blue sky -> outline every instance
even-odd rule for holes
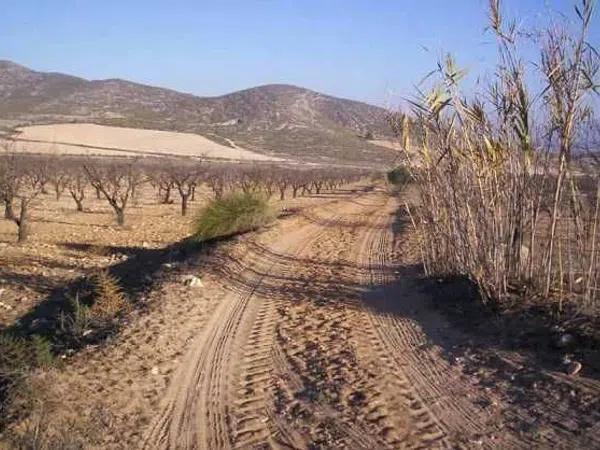
[[[63,72],[91,79],[123,78],[201,95],[217,95],[266,83],[289,83],[335,95],[380,104],[396,104],[434,65],[442,51],[452,51],[460,64],[468,68],[472,75],[489,70],[494,60],[493,38],[485,32],[487,0],[216,0],[211,1],[191,0],[3,0],[0,32],[0,59],[9,59],[37,70]],[[506,12],[518,18],[524,28],[533,26],[546,18],[549,10],[572,13],[572,0],[504,0]],[[592,30],[592,43],[597,43],[599,34],[597,17]]]

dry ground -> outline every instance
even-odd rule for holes
[[[78,423],[72,432],[83,434],[89,448],[307,448],[600,448],[600,383],[584,373],[572,379],[555,370],[535,366],[529,355],[495,348],[456,328],[432,303],[418,274],[413,238],[403,216],[398,214],[399,200],[380,187],[361,185],[289,203],[295,212],[267,230],[242,236],[195,255],[164,254],[156,272],[137,271],[152,286],[137,299],[144,307],[133,312],[121,334],[102,346],[89,348],[67,359],[64,370],[36,375],[47,386],[45,420],[50,426]],[[157,205],[147,192],[139,209],[133,209],[128,231],[112,227],[111,218],[94,200],[92,214],[66,213],[71,206],[61,201],[53,214],[48,215],[49,196],[37,208],[33,242],[22,248],[9,244],[15,232],[7,222],[0,222],[3,278],[12,296],[25,284],[32,290],[28,295],[43,297],[42,280],[58,285],[94,267],[151,258],[153,253],[188,234],[191,219],[177,216],[177,205]],[[204,287],[186,287],[180,280],[186,273],[201,276]],[[18,296],[12,304],[21,313]]]
[[[196,134],[108,126],[79,123],[77,124],[63,124],[39,125],[16,128],[16,150],[28,153],[115,156],[134,156],[139,155],[201,157],[217,159],[268,161],[280,161],[282,160],[238,147],[231,140],[226,146]]]

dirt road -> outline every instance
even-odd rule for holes
[[[144,448],[191,448],[206,449],[253,448],[483,448],[530,448],[531,442],[506,428],[504,412],[509,408],[501,394],[479,384],[476,377],[469,376],[442,351],[456,335],[453,329],[430,304],[413,279],[400,252],[405,251],[397,230],[403,226],[397,215],[398,201],[379,188],[366,188],[355,193],[340,195],[324,206],[306,209],[297,217],[283,221],[276,231],[249,241],[241,254],[221,258],[214,268],[227,292],[197,335],[172,378],[158,410],[154,411],[144,439]]]

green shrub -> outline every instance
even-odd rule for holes
[[[403,166],[398,166],[392,170],[387,173],[387,179],[389,183],[393,185],[401,188],[405,186],[412,181],[412,177],[408,169]]]
[[[55,360],[54,355],[52,351],[52,345],[48,340],[41,336],[37,335],[33,335],[31,338],[30,345],[32,356],[33,361],[35,367],[46,369],[53,367],[55,364]]]
[[[21,373],[26,371],[33,366],[33,360],[31,350],[26,339],[18,337],[5,333],[0,333],[0,377],[11,376],[16,373]]]
[[[256,229],[269,223],[275,218],[275,213],[263,196],[253,193],[232,193],[222,198],[213,200],[201,211],[195,224],[195,238],[202,241],[214,238],[227,236]]]
[[[0,333],[0,375],[9,376],[7,375],[22,373],[34,368],[48,368],[54,365],[54,358],[51,344],[44,338],[38,335],[34,335],[29,339],[14,336],[7,333]]]

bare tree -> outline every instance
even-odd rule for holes
[[[3,156],[0,166],[0,189],[5,205],[5,218],[13,221],[18,226],[18,241],[23,242],[28,239],[30,231],[30,219],[29,210],[31,202],[42,192],[44,185],[48,178],[47,171],[47,164],[43,161],[14,154],[8,154]],[[13,202],[17,200],[20,208],[18,216],[13,209]]]
[[[198,166],[173,165],[166,170],[167,178],[172,186],[176,187],[181,199],[181,215],[184,216],[187,214],[188,202],[195,189],[199,179],[200,171]]]
[[[73,169],[69,175],[68,180],[67,186],[70,194],[76,204],[77,211],[82,212],[83,210],[83,201],[85,197],[85,192],[89,182],[88,178],[84,172],[81,168],[78,167]]]
[[[170,204],[174,202],[171,198],[171,195],[174,185],[167,171],[160,169],[153,169],[149,171],[149,178],[150,182],[154,188],[158,190],[158,196],[160,203],[165,204]]]
[[[284,200],[286,191],[290,183],[290,178],[288,173],[284,171],[279,171],[276,176],[275,181],[276,184],[280,194],[280,200]]]
[[[84,164],[84,170],[92,186],[103,195],[115,212],[117,223],[119,225],[124,225],[125,221],[125,209],[137,186],[143,182],[142,175],[138,169],[135,161],[131,162],[104,164]]]
[[[69,183],[69,175],[66,170],[54,164],[49,167],[49,183],[51,184],[55,194],[56,201],[59,201],[62,195],[66,189]]]
[[[220,167],[212,166],[205,175],[205,179],[207,184],[213,192],[215,199],[219,199],[223,197],[227,184],[226,174],[224,170]]]
[[[15,155],[9,153],[9,149],[4,147],[5,153],[0,158],[0,197],[4,205],[4,218],[11,220],[15,217],[13,205],[16,192],[15,191],[17,174],[16,172]]]

